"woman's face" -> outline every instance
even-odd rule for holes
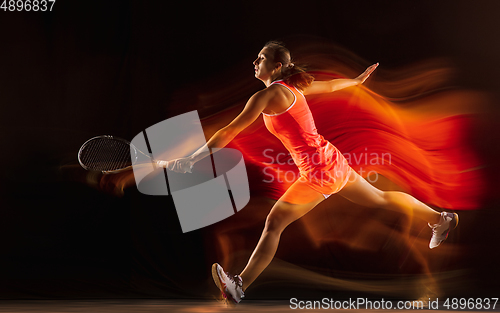
[[[271,52],[268,48],[263,48],[259,53],[257,59],[253,62],[255,69],[255,77],[263,81],[269,80],[274,73],[275,75],[277,67],[275,62],[274,64],[270,51]]]

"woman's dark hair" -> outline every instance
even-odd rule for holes
[[[313,82],[314,78],[311,74],[308,74],[303,66],[299,66],[293,63],[291,58],[291,54],[289,50],[285,47],[283,43],[278,41],[269,41],[263,46],[271,51],[271,56],[274,62],[278,62],[282,63],[281,71],[282,75],[280,78],[286,83],[295,87],[300,90],[303,90],[309,86]]]

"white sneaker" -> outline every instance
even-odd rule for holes
[[[429,248],[432,249],[440,245],[448,236],[450,230],[456,228],[458,224],[459,220],[457,213],[442,212],[441,215],[440,220],[437,224],[431,225],[430,223],[428,224],[432,231],[432,236],[429,244]]]
[[[242,278],[238,275],[230,276],[229,274],[224,272],[222,267],[218,264],[214,263],[212,267],[212,275],[215,283],[222,293],[225,298],[230,299],[236,303],[239,303],[244,297],[244,293],[242,289]]]

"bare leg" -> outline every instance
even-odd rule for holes
[[[245,268],[240,275],[243,281],[243,290],[245,290],[262,272],[271,262],[277,250],[281,234],[287,226],[307,213],[324,199],[323,195],[310,188],[310,192],[317,194],[310,203],[302,204],[294,204],[278,200],[271,210],[266,220],[265,227],[257,245],[252,254]],[[293,192],[293,184],[287,192]]]
[[[243,290],[245,290],[262,272],[271,262],[277,250],[281,234],[287,226],[304,215],[325,199],[322,195],[312,189],[308,191],[317,195],[311,202],[304,204],[294,204],[279,200],[275,204],[267,217],[265,227],[257,245],[245,268],[240,275],[243,281]],[[353,170],[347,184],[338,194],[357,204],[372,208],[384,208],[404,213],[411,217],[415,215],[431,223],[436,223],[439,219],[440,213],[414,198],[413,196],[402,192],[390,191],[382,191],[371,185],[367,181]],[[294,192],[293,184],[287,192]]]
[[[390,191],[382,191],[371,185],[367,181],[353,170],[347,184],[338,194],[357,204],[373,208],[383,208],[403,213],[411,219],[415,216],[433,224],[438,222],[441,214],[408,194],[402,192]],[[425,274],[429,284],[425,288],[425,295],[428,299],[428,292],[439,292],[437,284],[433,277],[428,265],[428,261],[424,258],[420,251],[411,245],[408,238],[405,239],[410,250],[409,252],[412,256],[422,267],[423,274]]]
[[[338,194],[344,197],[354,203],[371,208],[383,208],[404,213],[410,216],[416,216],[432,224],[438,222],[440,217],[440,213],[416,199],[412,196],[403,192],[393,191],[382,191],[373,186],[358,174],[354,171],[352,171],[347,184]]]

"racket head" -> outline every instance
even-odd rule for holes
[[[111,172],[129,167],[137,162],[137,150],[131,143],[124,139],[118,137],[107,135],[102,135],[87,140],[81,147],[78,153],[78,160],[80,164],[84,169],[92,171]]]

